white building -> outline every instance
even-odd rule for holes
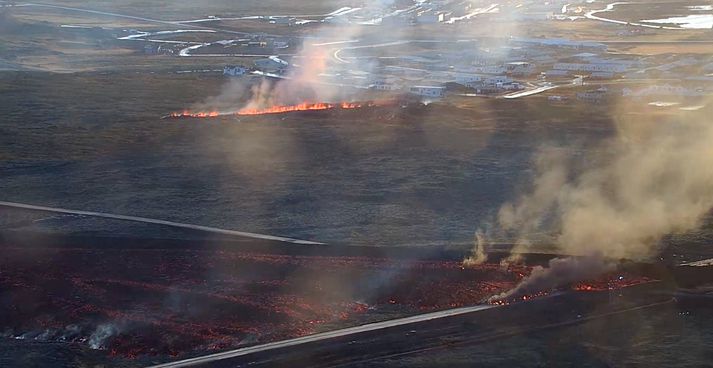
[[[240,76],[245,75],[248,71],[248,69],[242,66],[230,65],[224,67],[223,71],[223,75],[230,76]]]
[[[445,91],[445,87],[437,86],[412,86],[409,88],[409,92],[420,96],[431,97],[442,97]]]

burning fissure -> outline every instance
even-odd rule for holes
[[[223,116],[249,116],[256,115],[277,114],[301,111],[314,111],[338,109],[354,109],[377,106],[382,104],[374,102],[347,102],[329,103],[325,102],[311,103],[306,102],[301,104],[291,105],[278,105],[262,108],[254,108],[248,107],[235,111],[230,112],[212,111],[194,111],[186,110],[169,114],[166,118],[211,118]]]

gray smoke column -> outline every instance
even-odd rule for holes
[[[569,158],[562,149],[544,148],[534,157],[536,172],[529,191],[501,207],[497,221],[500,228],[520,234],[513,252],[518,253],[536,250],[530,235],[546,232],[555,234],[558,251],[563,254],[585,256],[595,260],[602,256],[612,259],[648,260],[660,252],[660,240],[668,234],[683,233],[696,229],[713,206],[713,125],[705,114],[708,109],[676,115],[646,114],[633,115],[627,112],[646,109],[643,103],[632,106],[623,104],[616,119],[616,135],[604,142],[583,160],[575,161]],[[543,280],[547,277],[562,284],[581,276],[592,277],[595,272],[606,270],[605,262],[593,261],[586,264],[574,260],[562,261],[558,260],[547,269],[539,269],[517,289],[528,288],[532,285],[555,287],[557,283]],[[571,272],[580,273],[576,278]]]

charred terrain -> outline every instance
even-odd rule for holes
[[[501,266],[496,256],[491,263],[466,268],[462,264],[463,253],[436,249],[413,250],[401,248],[291,246],[270,242],[205,239],[181,240],[58,236],[6,231],[2,238],[3,261],[0,282],[4,293],[0,305],[4,338],[50,344],[59,343],[105,351],[118,364],[139,365],[298,337],[331,330],[441,310],[483,304],[491,296],[510,290],[532,271],[530,265],[545,264],[551,255],[528,255],[527,264]],[[501,337],[552,323],[579,323],[557,313],[508,312],[507,304],[517,305],[532,298],[555,298],[557,307],[582,316],[590,312],[582,306],[543,293],[495,303],[499,311],[485,311],[469,316],[351,336],[318,345],[317,349],[358,361],[401,352],[442,347],[442,338],[452,339],[451,344]],[[660,297],[621,298],[620,291],[636,285],[670,284],[668,277],[660,266],[631,265],[596,280],[574,283],[555,293],[616,294],[613,311],[672,299],[667,286],[660,286]],[[339,361],[302,347],[279,359],[271,353],[267,366],[305,360],[331,365]],[[424,335],[403,340],[396,336],[412,329],[427,331]],[[58,364],[89,364],[93,358],[82,360],[54,362]],[[476,328],[477,333],[466,332],[481,322],[495,324]],[[358,337],[361,346],[340,345]],[[529,320],[528,324],[512,321],[520,316]],[[261,355],[250,355],[247,361],[262,360]],[[384,336],[392,336],[401,342],[388,342]],[[347,352],[353,349],[362,350],[357,355]],[[390,346],[386,351],[372,345]],[[219,363],[235,364],[234,359]],[[304,354],[299,360],[291,354]],[[550,322],[537,318],[554,318]]]

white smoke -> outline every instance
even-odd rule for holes
[[[89,336],[88,343],[91,349],[104,349],[106,341],[113,336],[119,333],[119,329],[116,324],[112,323],[105,323],[97,326],[94,332]]]

